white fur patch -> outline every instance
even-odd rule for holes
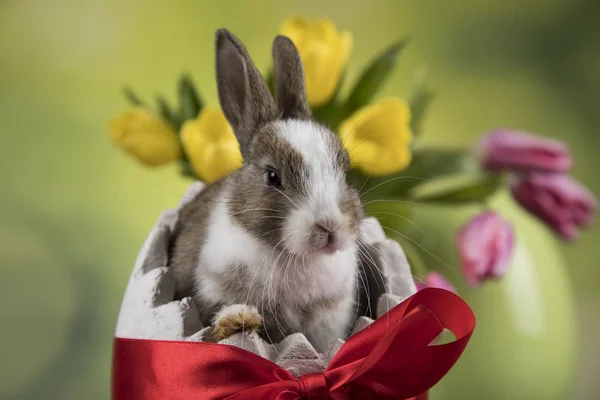
[[[205,244],[202,248],[199,259],[199,266],[196,271],[208,270],[220,274],[224,272],[233,265],[241,263],[246,265],[255,264],[261,264],[271,249],[265,244],[256,239],[233,221],[228,213],[224,195],[221,200],[215,207],[211,215]],[[207,298],[214,301],[222,301],[227,295],[220,292],[220,285],[215,285],[205,279],[199,279],[197,287],[203,294]]]
[[[345,183],[345,172],[336,165],[336,159],[329,132],[323,127],[309,121],[297,120],[286,120],[276,122],[277,133],[296,150],[303,158],[308,169],[308,176],[305,181],[308,198],[300,203],[298,209],[292,211],[284,231],[286,242],[291,251],[298,253],[306,250],[306,235],[313,227],[316,222],[322,220],[333,220],[341,229],[349,223],[339,210],[340,190]],[[354,240],[354,235],[349,235],[344,228],[339,230],[341,248],[351,245]]]
[[[340,195],[340,187],[344,180],[344,171],[340,171],[335,162],[334,150],[328,137],[329,133],[322,127],[309,121],[295,120],[277,121],[278,134],[288,142],[304,159],[309,170],[308,185],[309,200],[308,205],[317,218],[322,217],[333,217],[335,213],[339,213],[338,206]]]

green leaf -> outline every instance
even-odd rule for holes
[[[482,174],[457,174],[436,178],[416,186],[409,193],[409,198],[419,201],[451,203],[480,202],[484,201],[499,189],[505,185],[504,175],[500,174]]]
[[[313,118],[318,121],[327,126],[336,132],[338,126],[347,115],[342,107],[337,100],[343,83],[346,76],[346,69],[341,74],[337,85],[330,99],[324,104],[318,107],[312,108]]]
[[[195,88],[191,78],[185,74],[179,79],[179,90],[180,112],[181,123],[189,119],[195,119],[203,106],[202,102],[198,93]]]
[[[421,124],[428,107],[434,98],[434,93],[426,87],[424,80],[419,79],[415,84],[412,91],[409,102],[409,106],[411,111],[411,129],[416,138],[421,132]]]
[[[180,172],[183,176],[194,179],[195,180],[200,180],[200,179],[195,173],[187,157],[184,157],[180,159]]]
[[[479,164],[473,156],[464,150],[458,149],[434,148],[414,148],[411,164],[406,169],[391,175],[380,177],[370,177],[364,186],[362,192],[370,198],[393,197],[406,197],[408,192],[413,188],[423,183],[436,178],[449,175],[463,173],[476,174],[482,172]],[[364,177],[360,185],[367,179],[365,175],[357,171],[352,171]]]
[[[348,184],[354,187],[359,191],[363,191],[364,187],[367,186],[369,178],[357,170],[352,168],[346,175],[346,179]]]
[[[159,114],[161,118],[168,122],[173,128],[179,131],[179,122],[178,117],[176,113],[168,104],[165,98],[161,96],[157,96],[157,106]]]
[[[129,101],[133,106],[138,107],[146,107],[146,105],[135,93],[130,87],[123,87],[122,91],[128,102]]]
[[[413,149],[413,158],[411,163],[404,173],[420,177],[424,179],[430,179],[435,177],[460,173],[476,173],[481,171],[480,164],[467,149],[461,149],[426,147],[418,147]]]
[[[348,98],[344,108],[346,115],[349,115],[357,109],[369,103],[372,98],[380,88],[394,68],[401,52],[407,44],[407,40],[403,39],[394,43],[379,55],[366,69],[358,79]]]

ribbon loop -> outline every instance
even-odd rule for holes
[[[301,389],[301,400],[327,400],[329,391],[325,374],[323,373],[314,373],[301,376],[298,381]]]

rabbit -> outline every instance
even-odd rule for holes
[[[231,126],[239,143],[243,161],[240,169],[209,185],[181,209],[170,247],[169,264],[176,282],[176,291],[181,296],[193,296],[203,323],[213,327],[206,340],[217,341],[244,329],[257,331],[267,342],[276,343],[292,333],[302,332],[318,351],[323,352],[334,340],[347,334],[356,312],[356,293],[358,274],[357,246],[359,226],[365,215],[358,191],[347,183],[346,176],[350,166],[349,155],[334,132],[313,120],[305,89],[303,65],[295,45],[286,36],[276,36],[272,46],[276,101],[243,44],[225,28],[216,32],[216,71],[219,101],[223,112]]]

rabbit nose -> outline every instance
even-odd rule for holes
[[[338,230],[339,226],[338,227],[338,222],[334,219],[322,219],[317,221],[316,223],[317,227],[329,234],[333,233]]]
[[[333,231],[325,228],[323,225],[327,225],[325,224],[317,223],[315,226],[316,229],[315,242],[318,248],[324,248],[332,245],[336,240],[336,233]]]
[[[322,218],[315,221],[314,230],[315,228],[314,244],[317,248],[322,249],[327,252],[335,251],[339,246],[340,242],[339,235],[339,231],[340,225],[339,221],[334,218]]]

